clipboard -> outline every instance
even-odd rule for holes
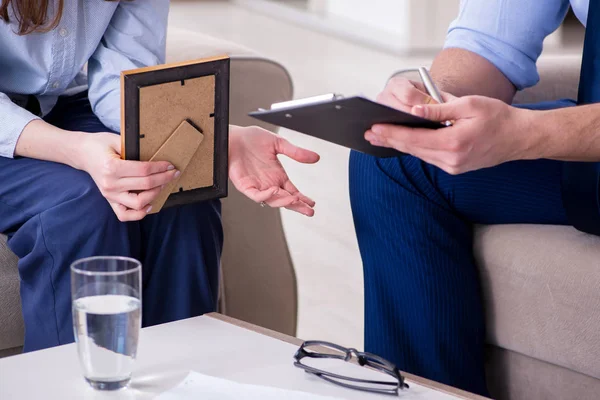
[[[273,104],[269,110],[262,109],[248,114],[252,117],[271,124],[289,129],[370,155],[381,158],[396,157],[406,155],[394,149],[374,146],[364,139],[364,134],[375,124],[390,124],[430,129],[437,129],[445,127],[443,123],[431,121],[375,102],[361,96],[346,97],[336,94],[328,94],[309,98]]]

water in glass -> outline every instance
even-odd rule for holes
[[[139,289],[141,273],[139,264],[135,260],[119,259],[93,259],[76,263],[72,269],[72,279],[73,301],[72,305],[74,332],[84,376],[93,388],[104,390],[114,390],[127,386],[130,380],[137,353],[139,333],[141,326],[141,301],[139,297]]]

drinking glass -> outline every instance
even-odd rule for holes
[[[80,363],[86,380],[94,388],[100,390],[116,390],[127,386],[131,378],[132,369],[136,358],[139,334],[141,327],[141,264],[137,260],[123,257],[92,257],[76,261],[71,266],[71,286],[74,333],[77,344]]]

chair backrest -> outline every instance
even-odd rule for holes
[[[297,291],[296,278],[282,224],[279,209],[263,208],[240,193],[230,184],[229,196],[223,200],[223,223],[225,235],[225,243],[222,261],[222,292],[221,311],[225,314],[280,332],[295,336],[297,320]],[[276,102],[290,100],[293,95],[292,81],[286,70],[280,65],[262,59],[233,57],[231,67],[231,123],[238,125],[257,125],[275,131],[273,127],[247,117],[249,112]]]
[[[230,316],[287,334],[296,335],[297,303],[296,279],[283,229],[279,210],[261,207],[241,194],[230,184],[228,197],[223,200],[222,219],[225,237],[221,268],[220,312]],[[274,127],[253,119],[246,114],[251,111],[279,101],[291,100],[293,93],[292,79],[284,67],[274,62],[257,56],[247,48],[198,33],[170,28],[167,40],[167,62],[173,62],[201,58],[218,54],[228,54],[231,58],[230,105],[230,124],[243,126],[256,125],[275,131]]]

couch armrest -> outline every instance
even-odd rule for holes
[[[8,349],[14,349],[18,350],[23,345],[24,329],[19,292],[19,287],[20,283],[17,266],[17,257],[11,252],[6,243],[7,236],[0,234],[0,357],[16,353]]]
[[[569,99],[576,99],[578,90],[581,62],[581,56],[564,56],[562,57],[542,57],[538,62],[538,69],[540,76],[540,81],[536,86],[517,93],[514,102],[515,104],[534,103],[568,98]]]
[[[297,297],[296,280],[283,229],[279,210],[263,208],[246,198],[230,184],[228,197],[223,200],[223,224],[225,235],[225,242],[222,260],[222,270],[220,311],[233,317],[291,335],[296,334]],[[167,62],[175,62],[224,54],[231,56],[230,123],[237,125],[257,125],[275,131],[275,127],[250,118],[247,113],[276,102],[290,100],[293,95],[292,79],[286,69],[277,63],[257,55],[247,48],[198,33],[170,28],[167,42]]]

